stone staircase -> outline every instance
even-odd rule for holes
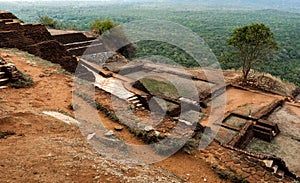
[[[106,50],[101,40],[99,39],[88,37],[82,33],[78,32],[76,33],[71,33],[63,34],[53,35],[53,38],[59,42],[64,46],[66,50],[70,52],[72,55],[81,56],[84,54],[86,55],[93,54],[101,53],[106,51]]]
[[[0,65],[0,89],[4,89],[8,87],[8,86],[5,85],[9,82],[9,78],[7,76],[7,68],[8,68],[10,67],[6,65],[8,64],[2,64],[4,65]]]
[[[8,88],[7,84],[10,80],[15,79],[15,78],[17,75],[17,70],[13,63],[7,63],[4,59],[0,57],[0,89],[3,89]]]
[[[278,178],[282,178],[280,179],[284,178],[285,173],[274,160],[263,160],[263,161],[265,165],[267,170],[272,173],[276,175],[275,176]]]
[[[6,83],[9,79],[7,78],[5,78],[5,72],[0,72],[0,89],[4,89],[8,87],[5,85]]]
[[[72,54],[78,56],[82,56],[83,54],[87,55],[101,53],[107,51],[104,47],[102,43],[90,43],[86,42],[88,43],[79,43],[76,45],[74,42],[72,48],[66,49]],[[72,45],[66,45],[69,47]],[[79,45],[82,44],[83,44],[83,46]],[[77,45],[79,47],[76,47]]]
[[[135,95],[127,99],[131,107],[136,110],[144,110],[145,108],[145,107],[141,101],[138,95]]]
[[[260,139],[264,140],[268,142],[271,142],[274,138],[276,136],[280,133],[280,131],[277,124],[266,120],[260,119],[253,125],[254,136]]]

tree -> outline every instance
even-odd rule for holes
[[[116,26],[117,24],[111,20],[109,19],[101,20],[97,19],[93,21],[90,25],[90,27],[91,31],[92,31],[97,34],[100,35]]]
[[[52,28],[56,28],[57,24],[57,21],[56,21],[48,16],[47,15],[45,16],[39,16],[39,22],[46,26],[47,27]]]
[[[274,40],[274,35],[271,31],[270,28],[261,23],[256,23],[239,28],[235,29],[233,33],[231,38],[228,39],[228,44],[234,46],[238,51],[239,60],[242,62],[243,82],[247,82],[249,72],[254,64],[263,60],[267,59],[270,53],[278,47],[276,42]]]

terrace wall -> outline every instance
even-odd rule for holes
[[[17,22],[1,21],[1,18],[5,19],[10,18],[17,19],[13,14],[5,12],[6,13],[0,12],[0,47],[12,48],[16,48],[25,51],[27,51],[32,54],[40,57],[47,60],[51,61],[51,62],[60,64],[64,69],[70,72],[75,72],[77,65],[77,60],[71,53],[66,50],[64,46],[57,41],[53,39],[53,38],[44,25],[40,24],[25,24]]]
[[[66,34],[54,35],[53,38],[61,43],[65,44],[69,43],[80,42],[89,41],[90,39],[86,37],[83,33],[68,33],[70,34]]]

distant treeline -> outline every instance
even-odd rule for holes
[[[222,7],[220,6],[212,7],[212,1],[205,5],[189,3],[184,4],[183,0],[177,3],[126,3],[110,4],[96,3],[92,6],[82,3],[71,3],[63,5],[57,5],[53,2],[50,7],[46,3],[32,4],[29,6],[25,2],[17,4],[1,3],[5,9],[11,11],[25,22],[37,22],[40,16],[48,16],[54,19],[63,28],[68,28],[86,30],[90,29],[90,23],[97,19],[103,20],[108,17],[112,20],[120,24],[136,20],[150,19],[167,20],[186,26],[205,40],[221,63],[223,69],[240,68],[240,62],[228,62],[227,55],[233,50],[225,43],[235,28],[252,23],[263,23],[270,27],[275,36],[280,48],[269,62],[265,62],[255,66],[256,70],[270,73],[287,81],[293,82],[300,86],[300,33],[299,29],[300,25],[300,14],[296,12],[291,12],[267,9],[265,10],[255,10],[250,3],[249,8],[238,8],[234,9],[230,6]],[[184,56],[181,50],[176,50],[161,43],[157,45],[152,42],[142,42],[137,44],[138,48],[137,56],[141,56],[154,53],[163,55],[174,60],[187,67],[193,67],[197,65],[193,59]],[[272,7],[269,2],[268,6],[265,3],[264,6]],[[261,3],[257,0],[252,3]],[[294,4],[296,9],[298,4]],[[289,1],[286,3],[293,3]]]

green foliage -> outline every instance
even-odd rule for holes
[[[231,179],[232,182],[235,183],[248,183],[250,182],[246,180],[242,177],[237,175],[234,175]]]
[[[90,25],[90,30],[99,35],[100,35],[116,26],[117,24],[111,20],[107,18],[108,19],[103,20],[95,19]]]
[[[3,132],[0,131],[0,139],[5,138],[8,136],[11,136],[17,134],[14,132],[9,132],[11,131]]]
[[[261,23],[256,23],[239,28],[235,29],[230,39],[228,39],[228,44],[234,46],[238,51],[239,60],[242,62],[242,66],[243,76],[244,81],[247,81],[248,75],[250,71],[254,64],[267,58],[271,51],[277,48],[277,44],[274,40],[274,36],[269,27],[268,27]]]
[[[75,118],[73,115],[68,112],[64,110],[58,110],[58,112],[64,115],[68,116],[72,118]]]
[[[137,58],[150,57],[153,62],[163,63],[173,65],[180,65],[188,67],[199,67],[199,65],[195,60],[193,57],[188,54],[183,50],[173,45],[167,43],[151,40],[142,40],[144,41],[139,41],[137,44],[137,52],[136,56]],[[168,59],[163,59],[160,57],[153,57],[153,55],[159,55],[167,58]]]
[[[28,88],[34,85],[34,82],[31,77],[27,74],[20,71],[18,71],[19,77],[17,80],[13,81],[9,84],[10,87],[15,88]]]
[[[55,20],[46,15],[44,16],[39,16],[39,22],[50,28],[56,28],[58,22]]]
[[[178,92],[176,88],[173,84],[168,81],[160,81],[155,79],[149,78],[144,78],[140,80],[141,82],[151,94],[159,96],[166,96],[177,99],[179,96]]]
[[[221,170],[216,170],[216,172],[221,179],[226,179],[224,180],[228,179],[229,175],[223,171]]]
[[[293,5],[291,1],[282,4],[275,8],[278,4],[277,2],[257,1],[249,3],[239,2],[232,3],[225,1],[215,3],[211,1],[207,2],[198,1],[188,2],[184,1],[137,3],[132,3],[128,2],[124,3],[84,2],[76,1],[76,7],[73,1],[65,1],[59,4],[50,1],[33,4],[19,1],[18,4],[6,2],[2,2],[1,6],[5,9],[14,12],[23,22],[38,22],[37,13],[41,12],[50,16],[56,20],[70,26],[76,27],[81,30],[90,30],[89,23],[97,19],[103,20],[107,17],[120,24],[138,20],[154,19],[171,21],[182,25],[193,31],[207,43],[220,62],[223,69],[236,69],[242,66],[235,56],[230,54],[234,51],[233,47],[228,47],[227,40],[235,28],[250,24],[254,22],[261,22],[269,26],[276,36],[276,40],[280,47],[276,52],[276,56],[270,56],[270,62],[253,65],[254,69],[261,72],[269,73],[286,81],[294,82],[300,87],[300,36],[299,27],[300,19],[299,8]],[[193,60],[182,58],[178,59],[178,51],[174,52],[166,51],[166,47],[162,44],[158,45],[153,44],[149,45],[139,43],[137,53],[138,57],[148,56],[147,53],[151,54],[153,49],[157,55],[161,55],[175,61],[183,66],[190,67],[198,67]],[[260,10],[265,7],[264,3],[274,8]],[[283,8],[283,5],[292,7],[292,9]],[[235,57],[235,61],[230,59]],[[178,61],[183,60],[183,62]]]
[[[165,139],[167,140],[160,143],[157,143],[153,144],[153,147],[159,154],[164,155],[165,155],[169,153],[175,151],[173,150],[177,150],[185,144],[185,143],[182,139],[170,138],[169,139]]]

